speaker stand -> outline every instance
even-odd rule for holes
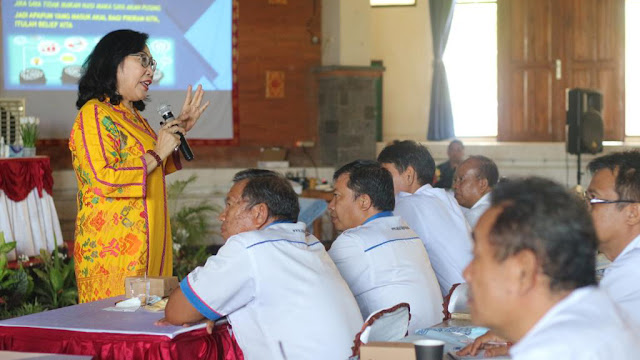
[[[581,185],[581,174],[582,176],[581,167],[581,151],[578,151],[577,156],[577,184],[578,186]]]

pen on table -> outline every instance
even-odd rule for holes
[[[507,346],[512,344],[506,342],[488,341],[489,342],[484,342],[483,345],[487,345],[502,346]]]

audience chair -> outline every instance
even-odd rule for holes
[[[360,346],[369,342],[378,341],[397,341],[407,336],[410,318],[410,307],[408,303],[400,303],[395,306],[372,313],[366,320],[360,332],[355,337],[352,349],[352,358],[359,358],[360,350]]]
[[[443,308],[443,322],[452,318],[469,318],[468,313],[468,298],[467,294],[468,290],[468,283],[457,283],[452,286],[448,294],[444,297]],[[459,316],[451,315],[455,314]]]

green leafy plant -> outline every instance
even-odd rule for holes
[[[195,182],[197,178],[194,174],[186,180],[179,180],[170,184],[168,188],[169,207],[171,216],[170,219],[172,231],[174,256],[174,273],[180,280],[196,267],[203,264],[210,255],[206,250],[205,241],[206,237],[215,234],[215,232],[210,232],[211,223],[211,219],[215,218],[220,213],[221,209],[218,205],[207,204],[204,200],[193,206],[184,206],[178,209],[178,200],[184,198],[184,193],[187,186]]]
[[[16,306],[20,304],[31,295],[34,287],[33,280],[21,265],[17,270],[8,269],[8,261],[7,254],[15,249],[16,243],[12,242],[7,243],[3,232],[0,233],[0,317],[4,318]]]
[[[7,317],[18,317],[40,312],[47,310],[43,305],[39,303],[37,299],[34,299],[34,301],[21,304],[20,306],[7,313]]]
[[[181,281],[190,272],[198,266],[203,265],[211,254],[207,250],[206,246],[201,245],[199,246],[181,246],[177,248],[174,247],[173,275],[177,277]]]
[[[187,186],[195,182],[197,177],[193,175],[186,180],[179,180],[170,184],[168,188],[169,209],[171,214],[170,221],[171,223],[173,242],[183,245],[196,245],[203,244],[205,238],[209,233],[211,221],[221,210],[219,206],[208,204],[204,200],[197,204],[192,206],[184,206],[178,209],[178,200],[184,197],[184,193]]]
[[[64,255],[55,247],[51,254],[45,250],[40,250],[40,258],[42,262],[42,269],[33,267],[33,270],[37,277],[37,286],[35,288],[35,292],[45,308],[52,309],[72,305],[77,303],[77,288],[74,270],[74,263],[72,258],[65,259],[66,255]]]
[[[21,117],[20,120],[20,130],[22,141],[24,147],[35,147],[37,141],[38,135],[39,118],[35,117]]]

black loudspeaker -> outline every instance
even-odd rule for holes
[[[574,88],[567,91],[566,129],[566,148],[568,153],[573,154],[589,153],[594,154],[604,151],[602,144],[604,131],[602,118],[603,96],[598,90]]]

